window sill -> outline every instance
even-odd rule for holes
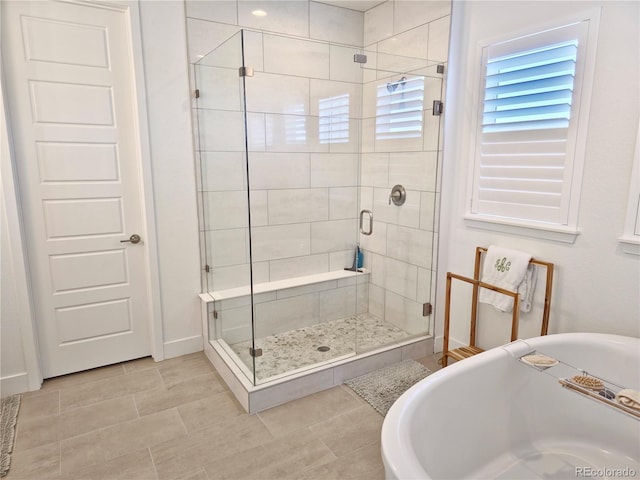
[[[637,255],[640,255],[640,236],[634,235],[625,235],[617,239],[621,244],[622,249],[625,253]]]
[[[548,240],[565,243],[573,244],[580,232],[573,228],[560,226],[556,227],[518,223],[518,222],[471,214],[465,214],[464,219],[465,223],[468,227],[494,231],[502,233],[507,233]]]

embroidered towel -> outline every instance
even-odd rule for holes
[[[520,285],[524,282],[532,255],[527,253],[502,247],[493,246],[489,246],[485,258],[481,280],[484,282],[512,291],[518,291]],[[497,309],[504,312],[511,312],[513,309],[513,298],[488,289],[480,288],[479,301],[483,303],[491,304]]]

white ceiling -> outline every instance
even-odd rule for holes
[[[386,0],[315,0],[321,3],[330,4],[336,6],[364,12],[384,2]]]

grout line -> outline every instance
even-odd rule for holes
[[[152,453],[151,450],[150,446],[147,446],[147,450],[151,459],[152,463],[152,465],[156,474],[156,478],[160,478],[157,466]]]

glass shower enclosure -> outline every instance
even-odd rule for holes
[[[443,69],[428,59],[365,50],[331,43],[242,30],[208,54],[195,65],[196,100],[194,121],[197,129],[198,181],[200,208],[202,276],[203,291],[211,298],[207,311],[208,340],[224,351],[251,383],[257,385],[429,335],[436,238],[437,178]]]

